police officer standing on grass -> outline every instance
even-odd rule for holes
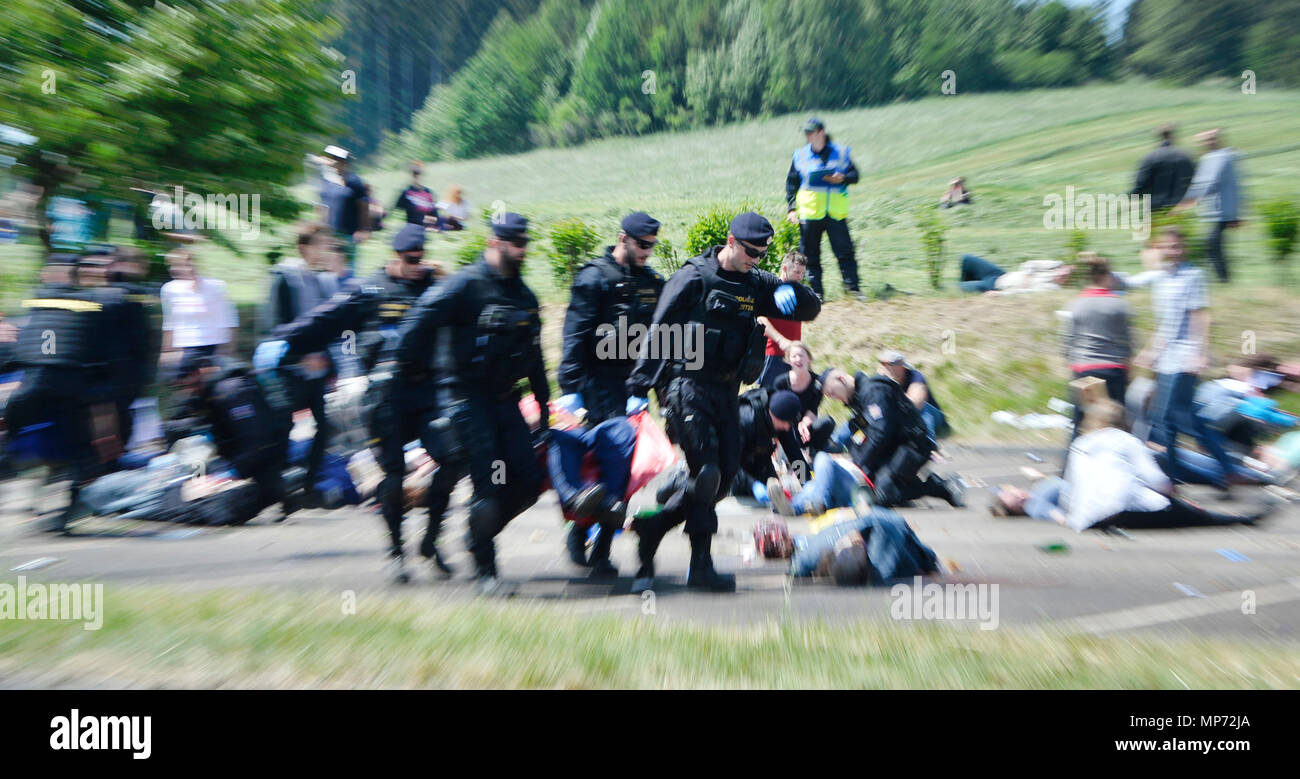
[[[859,173],[850,157],[850,147],[832,141],[821,119],[811,117],[803,127],[808,143],[794,152],[786,183],[787,221],[800,223],[800,250],[806,257],[810,284],[819,297],[824,297],[821,261],[821,245],[823,233],[829,237],[832,250],[838,262],[844,287],[851,295],[860,296],[858,271],[853,244],[847,225],[849,202],[847,187],[859,181]]]
[[[509,521],[537,501],[543,480],[529,427],[519,408],[518,381],[527,377],[540,409],[540,436],[548,433],[549,387],[541,348],[539,302],[520,276],[529,241],[527,220],[512,212],[491,220],[492,234],[479,261],[459,271],[422,296],[403,321],[397,353],[400,371],[417,376],[429,355],[433,355],[432,379],[436,387],[438,442],[430,453],[438,463],[430,490],[430,523],[442,517],[457,479],[468,473],[474,488],[468,511],[467,546],[473,557],[482,595],[510,596],[513,590],[498,578],[494,539]]]
[[[631,529],[639,534],[638,549],[641,565],[632,589],[637,593],[653,588],[654,555],[665,533],[683,521],[692,546],[687,586],[716,591],[734,591],[735,577],[716,572],[711,554],[711,538],[717,531],[716,502],[726,495],[741,460],[738,392],[741,381],[754,382],[761,371],[763,356],[763,328],[755,322],[758,315],[806,321],[814,319],[821,309],[820,299],[805,286],[784,283],[776,276],[755,267],[766,254],[774,231],[768,220],[755,213],[742,213],[732,220],[725,245],[712,247],[689,261],[668,280],[654,315],[649,348],[642,355],[627,383],[629,414],[646,406],[648,389],[655,387],[669,436],[685,452],[689,473],[664,501],[668,509],[651,518],[634,521]],[[702,354],[664,354],[656,346],[662,343],[692,344],[702,341]],[[703,330],[703,338],[692,338],[686,330]],[[676,328],[684,331],[668,338]]]

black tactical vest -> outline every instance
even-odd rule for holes
[[[437,336],[435,363],[439,381],[449,380],[471,391],[498,397],[512,390],[519,380],[530,375],[534,367],[533,358],[539,343],[541,326],[537,310],[528,310],[498,293],[490,279],[480,277],[474,280],[475,297],[483,302],[474,324],[468,327],[441,328]]]
[[[619,327],[621,317],[625,328],[638,323],[649,328],[665,282],[662,276],[649,267],[639,272],[630,272],[608,256],[603,256],[584,265],[583,269],[590,266],[598,269],[606,283],[606,292],[601,296],[598,324]],[[588,345],[589,355],[588,364],[603,373],[626,376],[636,363],[636,355],[630,355],[626,360],[597,355],[596,347],[598,337]]]
[[[30,312],[28,322],[20,331],[15,350],[16,362],[28,368],[55,367],[91,368],[105,366],[110,358],[106,351],[112,329],[108,320],[114,302],[97,290],[76,288],[68,285],[52,285],[37,289],[31,297],[22,301],[22,306]]]
[[[738,379],[747,383],[756,381],[761,372],[763,357],[763,328],[756,323],[755,291],[747,282],[726,280],[719,274],[716,256],[694,257],[687,261],[698,268],[702,278],[704,290],[689,316],[691,326],[703,325],[703,362],[697,370],[689,370],[685,361],[673,355],[682,373],[705,381],[730,382]],[[693,339],[686,337],[686,343],[691,343]]]

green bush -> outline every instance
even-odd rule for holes
[[[689,257],[698,256],[711,247],[725,244],[731,219],[740,211],[730,207],[714,206],[705,211],[688,229],[686,240],[686,252]]]
[[[679,252],[667,238],[659,238],[654,251],[657,269],[667,278],[681,268],[683,262]]]
[[[457,264],[462,267],[476,262],[486,247],[486,236],[476,233],[469,236],[465,243],[456,249]]]
[[[570,281],[579,267],[589,259],[599,244],[600,235],[583,221],[577,218],[569,218],[556,223],[550,230],[550,248],[547,257],[557,282],[566,283]]]
[[[1300,229],[1300,209],[1295,202],[1287,200],[1276,200],[1263,203],[1260,207],[1260,212],[1264,221],[1266,236],[1266,242],[1276,262],[1283,267],[1294,248]]]
[[[769,244],[769,251],[757,267],[778,274],[782,259],[788,251],[798,248],[800,237],[798,224],[785,222],[785,212],[765,214],[762,208],[751,202],[745,202],[735,206],[714,206],[701,215],[688,230],[686,249],[689,256],[697,256],[710,247],[725,244],[731,220],[738,214],[749,211],[763,214],[773,224],[774,234]]]
[[[943,266],[943,255],[946,226],[933,206],[926,205],[918,208],[915,212],[916,223],[921,235],[923,254],[931,284],[934,289],[938,289],[942,286]]]
[[[1064,261],[1072,263],[1079,253],[1086,250],[1088,245],[1088,239],[1086,231],[1076,229],[1069,232],[1066,239]]]

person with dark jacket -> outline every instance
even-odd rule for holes
[[[10,367],[23,370],[23,379],[5,406],[6,426],[11,439],[26,436],[40,437],[57,459],[68,466],[73,481],[67,509],[53,516],[43,529],[65,533],[81,489],[105,465],[116,460],[123,448],[117,421],[114,363],[117,352],[113,340],[122,326],[124,292],[107,287],[86,287],[79,284],[77,256],[53,255],[42,276],[48,280],[21,303],[28,312],[26,322],[19,328]]]
[[[964,505],[960,486],[955,479],[944,479],[934,474],[922,475],[936,446],[919,411],[905,393],[899,381],[905,376],[906,365],[888,362],[888,353],[881,357],[879,373],[871,377],[860,371],[853,377],[835,368],[827,373],[827,394],[847,404],[853,416],[835,437],[850,453],[854,461],[872,482],[874,503],[884,506],[897,506],[922,496],[939,497],[955,506]]]
[[[586,421],[593,425],[624,414],[628,396],[625,384],[636,362],[635,345],[647,343],[644,334],[650,324],[665,282],[662,276],[647,264],[656,244],[660,223],[642,211],[625,216],[615,245],[606,248],[603,256],[585,264],[576,274],[564,320],[563,353],[557,379],[563,395],[561,406],[586,409]]]
[[[326,299],[316,270],[321,264],[319,255],[332,250],[331,243],[335,240],[327,226],[322,224],[308,224],[299,228],[297,239],[298,256],[285,258],[273,267],[269,305],[270,326],[274,328],[288,324],[310,312]],[[315,489],[331,434],[331,424],[325,413],[325,395],[334,371],[327,350],[303,355],[295,365],[284,366],[284,379],[295,410],[310,410],[315,424],[315,431],[308,457],[305,483],[307,487],[306,506],[319,505],[319,497]]]
[[[654,556],[665,533],[684,521],[692,551],[686,586],[714,591],[734,591],[735,577],[716,572],[711,553],[712,537],[717,531],[716,503],[727,495],[741,459],[738,394],[740,383],[757,381],[763,362],[763,330],[755,318],[763,316],[810,321],[821,311],[821,299],[805,285],[784,283],[778,276],[756,268],[775,232],[763,216],[751,212],[738,215],[730,222],[726,245],[711,247],[688,261],[668,280],[653,318],[651,333],[678,337],[658,339],[692,347],[679,350],[651,348],[642,354],[627,383],[630,414],[646,406],[648,390],[655,388],[666,423],[668,437],[685,451],[689,476],[666,503],[678,507],[634,524],[641,564],[632,587],[638,593],[654,587]]]
[[[274,369],[260,373],[241,361],[219,356],[197,358],[185,365],[177,379],[178,388],[184,393],[184,400],[165,428],[169,441],[205,432],[211,435],[218,454],[231,465],[240,478],[251,479],[258,489],[257,513],[278,502],[283,506],[280,521],[293,512],[293,504],[284,480],[292,421],[292,412],[288,391]]]
[[[1183,198],[1192,180],[1195,168],[1189,155],[1173,145],[1175,126],[1167,123],[1158,130],[1160,145],[1142,158],[1131,194],[1136,195],[1150,195],[1152,210],[1161,211],[1178,204]]]
[[[394,207],[404,211],[406,223],[424,226],[438,231],[438,211],[436,207],[436,197],[432,191],[419,182],[424,166],[418,162],[413,162],[410,169],[411,183],[402,191]]]
[[[797,396],[788,390],[773,392],[761,386],[741,395],[739,402],[740,464],[732,483],[732,494],[738,496],[753,497],[763,503],[767,501],[767,481],[778,476],[772,459],[779,444],[794,473],[806,479],[809,473],[809,467],[797,441],[794,428],[802,416],[802,407]]]
[[[510,212],[491,223],[492,234],[480,259],[427,291],[402,321],[397,351],[398,370],[418,382],[420,374],[432,374],[441,440],[440,451],[431,453],[439,463],[429,495],[431,531],[444,513],[454,484],[464,475],[471,477],[473,492],[468,511],[467,547],[474,558],[480,594],[491,596],[510,596],[514,589],[499,578],[494,540],[508,522],[537,501],[544,480],[529,428],[520,411],[517,383],[526,377],[540,409],[548,409],[549,388],[541,346],[541,323],[537,298],[522,279],[521,270],[530,240],[527,219]],[[545,439],[549,426],[548,414],[541,413],[539,437]]]

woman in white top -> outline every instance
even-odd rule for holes
[[[192,254],[186,250],[175,250],[166,257],[172,280],[162,286],[160,293],[163,316],[163,363],[169,366],[184,367],[198,357],[231,352],[233,333],[238,324],[237,313],[226,292],[226,284],[220,280],[201,277],[197,271]]]
[[[1113,400],[1106,399],[1089,406],[1083,425],[1085,433],[1076,438],[1070,449],[1062,498],[1065,511],[1065,524],[1079,532],[1094,527],[1157,528],[1250,524],[1270,513],[1270,505],[1243,516],[1210,512],[1173,496],[1173,483],[1160,468],[1151,449],[1124,429],[1124,408]]]
[[[470,217],[468,203],[463,199],[462,188],[458,185],[451,185],[446,191],[447,200],[436,203],[436,209],[440,216],[439,227],[444,230],[463,230]]]

